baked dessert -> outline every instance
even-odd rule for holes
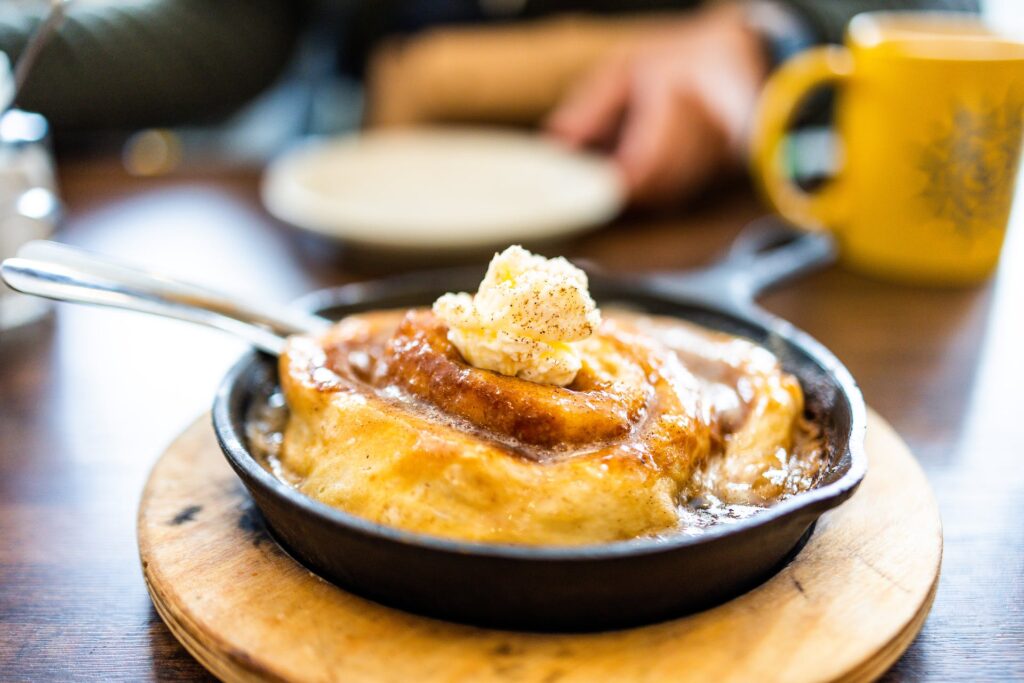
[[[250,436],[277,475],[314,499],[376,522],[426,534],[480,542],[571,545],[704,531],[709,525],[743,517],[814,485],[821,469],[821,438],[804,413],[802,388],[769,351],[752,342],[676,319],[619,311],[599,311],[587,291],[586,275],[562,259],[548,260],[514,246],[494,259],[478,293],[445,295],[430,308],[351,315],[320,336],[293,336],[279,364],[282,397],[252,418]]]

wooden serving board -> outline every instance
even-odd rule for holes
[[[198,660],[224,681],[583,681],[863,681],[879,677],[909,645],[922,626],[935,594],[943,550],[939,512],[925,477],[906,446],[884,420],[872,412],[868,432],[869,473],[855,497],[822,518],[807,545],[792,562],[765,584],[717,608],[663,623],[628,630],[591,634],[535,634],[483,629],[416,616],[357,597],[322,580],[286,555],[264,530],[260,516],[218,449],[207,415],[196,422],[172,444],[153,469],[139,508],[138,534],[142,567],[153,602],[171,631]]]

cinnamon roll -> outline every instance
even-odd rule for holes
[[[705,526],[748,514],[814,485],[820,466],[820,445],[812,424],[803,418],[802,390],[771,353],[753,343],[676,320],[621,313],[607,314],[595,334],[580,344],[581,369],[567,387],[540,384],[469,366],[448,338],[444,324],[429,310],[378,312],[351,316],[320,337],[294,337],[280,361],[280,379],[289,413],[281,442],[270,455],[280,476],[311,497],[364,518],[403,529],[465,540],[533,544],[583,544],[679,533],[699,533]]]
[[[679,533],[701,533],[708,525],[742,517],[813,486],[821,468],[821,441],[804,412],[802,388],[769,351],[752,342],[674,319],[617,311],[600,315],[586,290],[586,278],[570,264],[511,249],[496,258],[476,295],[447,295],[432,310],[382,311],[349,316],[321,336],[293,336],[279,362],[281,388],[287,409],[279,434],[251,434],[250,442],[262,444],[272,471],[312,498],[373,521],[411,531],[472,541],[527,544],[586,544]]]

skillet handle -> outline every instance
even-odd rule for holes
[[[755,300],[762,292],[800,275],[819,269],[835,261],[837,250],[834,239],[828,233],[800,231],[789,226],[776,216],[765,216],[751,222],[744,228],[723,257],[709,266],[683,273],[661,273],[648,277],[646,283],[664,297],[701,301],[738,313],[750,313],[756,310]]]

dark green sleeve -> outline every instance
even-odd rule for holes
[[[71,5],[58,33],[42,53],[17,104],[23,108],[44,113],[57,129],[112,129],[167,125],[209,119],[228,113],[270,83],[288,59],[297,33],[298,18],[290,0],[152,0],[128,3],[83,3]],[[0,47],[14,62],[40,17],[13,9],[0,10]]]
[[[783,4],[790,6],[804,19],[819,41],[838,43],[842,42],[846,25],[852,17],[861,12],[881,10],[945,10],[979,12],[979,0],[783,0]]]

